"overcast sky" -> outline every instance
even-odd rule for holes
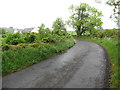
[[[103,21],[103,28],[113,28],[115,27],[115,23],[109,18],[112,11],[112,8],[109,6],[103,3],[107,1],[108,0],[103,0],[102,4],[95,3],[94,0],[0,0],[0,27],[9,27],[11,26],[15,28],[22,28],[33,27],[37,27],[41,25],[41,23],[44,23],[47,27],[51,28],[53,21],[58,17],[62,17],[64,21],[68,19],[70,15],[70,13],[68,9],[70,5],[78,5],[82,2],[88,3],[91,6],[93,6],[103,12],[103,16],[104,15],[102,19]]]

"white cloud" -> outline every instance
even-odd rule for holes
[[[69,11],[68,9],[71,4],[78,5],[79,5],[80,2],[86,2],[92,6],[96,7],[97,8],[102,11],[103,11],[104,16],[103,19],[104,22],[103,27],[106,28],[113,28],[114,26],[114,22],[112,22],[109,18],[110,14],[112,9],[108,6],[104,4],[98,4],[94,3],[94,0],[1,0],[0,3],[0,9],[1,13],[0,18],[0,27],[8,27],[12,26],[16,28],[34,27],[36,27],[40,25],[42,23],[43,23],[50,28],[53,22],[57,17],[61,17],[65,20],[67,20],[70,15]]]

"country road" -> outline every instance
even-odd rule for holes
[[[29,67],[25,69],[6,76],[4,77],[3,78],[2,85],[3,83],[3,88],[104,88],[108,87],[108,79],[106,78],[108,70],[107,67],[108,60],[106,56],[106,51],[99,45],[91,42],[79,40],[76,40],[76,44],[73,47],[61,54],[50,58],[39,63]]]

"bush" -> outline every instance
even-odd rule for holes
[[[11,39],[10,44],[15,45],[20,44],[18,43],[23,43],[23,40],[19,39],[20,38],[16,38],[12,40]]]
[[[108,29],[104,31],[104,36],[109,37],[117,37],[118,35],[118,30],[112,29]]]
[[[27,33],[26,34],[24,37],[25,42],[27,43],[31,43],[35,42],[36,37],[35,34]]]
[[[66,32],[65,28],[62,28],[58,30],[53,30],[52,32],[49,28],[45,28],[45,26],[43,23],[39,28],[39,33],[22,33],[22,34],[18,32],[19,33],[8,33],[4,34],[4,35],[1,40],[3,41],[2,46],[3,50],[2,55],[3,56],[2,63],[2,71],[3,75],[6,75],[12,72],[14,72],[23,68],[28,67],[28,66],[38,62],[47,58],[50,56],[55,55],[57,53],[58,53],[62,52],[70,47],[74,44],[74,42],[71,36]]]
[[[13,45],[17,45],[19,43],[23,43],[24,41],[21,36],[20,33],[8,33],[6,36],[5,40],[6,44]]]
[[[89,36],[90,35],[91,37],[104,38],[108,37],[109,39],[110,37],[114,38],[118,37],[118,30],[114,29],[108,29],[104,30],[93,30],[91,34],[84,35],[85,36]]]
[[[11,49],[19,47],[17,46],[25,48],[27,46],[36,47],[40,45],[36,45],[42,42],[45,43],[57,43],[63,41],[64,41],[68,38],[72,38],[70,34],[68,34],[66,30],[54,30],[52,31],[48,28],[44,28],[46,27],[42,24],[39,28],[39,33],[24,33],[20,34],[19,32],[17,33],[9,33],[5,34],[5,37],[1,39],[3,42],[3,44],[14,45],[18,45],[16,46],[10,46]],[[8,49],[3,49],[6,50]],[[35,44],[32,44],[33,43]]]
[[[13,49],[10,49],[6,51],[2,52],[3,59],[2,62],[2,66],[3,72],[2,70],[3,75],[6,75],[12,72],[14,72],[21,69],[33,64],[45,59],[51,56],[56,54],[57,53],[63,52],[65,50],[70,47],[74,44],[74,41],[71,39],[69,39],[65,42],[61,42],[54,44],[42,44],[39,46],[35,48],[30,46],[26,46],[26,48],[23,48],[19,47],[23,44],[19,44],[18,43],[17,48]],[[36,45],[35,42],[34,44]],[[15,44],[14,46],[16,46]]]
[[[9,50],[9,45],[5,44],[7,45],[2,45],[2,50],[4,51],[5,50]]]
[[[59,35],[60,36],[66,36],[67,35],[67,31],[61,30],[53,30],[52,33],[55,34]]]

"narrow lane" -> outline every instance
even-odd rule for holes
[[[3,84],[3,88],[102,88],[104,87],[106,67],[106,63],[105,52],[102,47],[94,43],[86,41],[78,40],[76,40],[76,44],[71,48],[62,54],[52,57],[49,59],[41,62],[25,69],[15,73],[8,75],[4,77],[2,82]]]

